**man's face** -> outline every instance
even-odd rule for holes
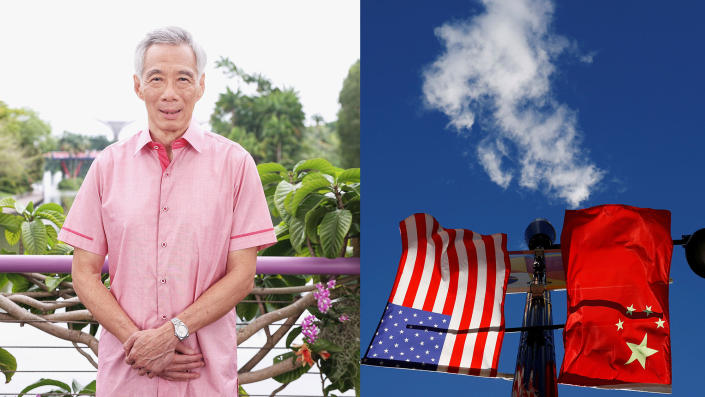
[[[138,96],[145,101],[149,122],[149,127],[152,132],[159,132],[165,135],[179,134],[184,132],[189,126],[195,104],[201,97],[204,91],[204,76],[198,79],[195,55],[189,45],[154,44],[148,48],[145,54],[141,82],[138,76],[134,76],[134,89]]]

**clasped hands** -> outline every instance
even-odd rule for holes
[[[203,367],[205,364],[202,356],[182,342],[174,335],[171,323],[166,323],[162,326],[154,329],[135,331],[123,344],[126,358],[125,362],[133,368],[139,371],[139,376],[146,375],[150,378],[157,376],[172,381],[186,381],[197,378],[201,375],[197,372],[188,372],[192,369]]]

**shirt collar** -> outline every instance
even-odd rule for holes
[[[186,140],[198,153],[202,152],[204,141],[204,133],[198,124],[192,121],[184,134],[179,138]],[[134,152],[134,156],[146,145],[153,141],[149,132],[149,128],[143,128],[138,134],[136,147]]]

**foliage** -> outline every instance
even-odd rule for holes
[[[52,148],[54,143],[50,135],[51,131],[49,125],[40,119],[34,111],[27,109],[17,109],[9,108],[4,102],[0,101],[0,191],[11,193],[19,193],[29,190],[32,183],[42,178],[44,161],[42,154]]]
[[[320,157],[325,158],[333,164],[341,164],[339,149],[340,140],[336,130],[336,122],[323,123],[323,119],[317,114],[312,117],[317,124],[305,127],[302,152],[302,158],[311,158]]]
[[[344,81],[342,90],[339,95],[339,102],[341,106],[338,115],[337,130],[340,140],[340,152],[343,167],[359,167],[360,147],[360,61],[358,60],[349,70],[348,75]]]
[[[74,191],[78,191],[82,183],[84,178],[80,177],[75,177],[77,178],[69,178],[63,179],[59,182],[58,186],[59,190]]]
[[[256,162],[272,161],[291,165],[297,158],[302,146],[303,122],[305,118],[298,95],[293,89],[274,87],[271,82],[263,76],[247,74],[227,58],[221,58],[217,63],[218,67],[224,69],[228,77],[237,77],[247,85],[255,84],[257,93],[249,96],[239,89],[233,92],[230,88],[220,95],[211,118],[211,124],[215,132],[237,142],[250,152]]]
[[[0,200],[0,210],[7,207],[17,213],[0,213],[0,228],[4,229],[4,236],[10,246],[18,245],[15,252],[10,251],[5,253],[20,253],[37,255],[46,254],[65,254],[71,252],[71,247],[57,240],[58,231],[62,226],[65,219],[63,209],[60,205],[53,203],[43,204],[35,208],[34,203],[30,201],[25,207],[11,197],[7,197]]]
[[[3,372],[5,377],[5,383],[9,383],[17,368],[17,363],[15,357],[5,349],[0,348],[0,368]]]
[[[281,221],[276,228],[278,243],[267,249],[264,254],[287,255],[319,256],[331,258],[345,256],[349,241],[354,239],[353,254],[359,249],[358,239],[360,227],[360,169],[356,168],[344,170],[333,166],[325,159],[317,158],[298,162],[291,171],[276,163],[265,163],[258,165],[258,170],[272,214]]]
[[[74,379],[71,386],[58,380],[46,378],[41,378],[40,380],[24,388],[17,397],[22,397],[28,392],[34,389],[44,386],[55,386],[59,388],[46,392],[36,394],[36,396],[45,396],[45,395],[70,397],[80,395],[95,395],[96,391],[96,382],[95,380],[84,386]]]

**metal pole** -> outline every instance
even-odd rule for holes
[[[530,249],[534,249],[533,277],[527,297],[522,326],[523,330],[521,334],[516,367],[512,390],[512,397],[558,397],[557,387],[555,357],[550,291],[546,289],[546,272],[544,252],[544,247],[550,247],[555,237],[555,232],[547,221],[540,220],[546,224],[537,226],[538,219],[527,228],[527,240]],[[551,228],[542,230],[547,225]]]

